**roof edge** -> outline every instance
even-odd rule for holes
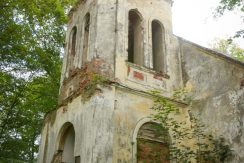
[[[222,53],[206,47],[200,45],[185,39],[176,35],[173,35],[176,37],[180,40],[187,43],[192,45],[205,51],[209,53],[226,61],[229,62],[236,64],[242,67],[243,69],[244,67],[244,62],[242,62],[231,57],[226,55],[227,54]]]

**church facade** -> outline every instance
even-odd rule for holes
[[[63,162],[70,163],[134,163],[152,160],[153,149],[159,149],[163,156],[159,158],[160,162],[167,162],[165,157],[169,154],[168,144],[171,138],[163,139],[158,139],[152,126],[159,126],[151,117],[156,112],[151,109],[154,105],[153,97],[148,92],[155,90],[159,91],[160,95],[168,99],[180,108],[181,114],[179,118],[185,121],[190,126],[190,111],[199,115],[202,122],[207,126],[207,130],[217,137],[222,135],[233,151],[234,156],[231,162],[244,162],[244,64],[212,50],[203,47],[173,35],[172,26],[171,0],[82,0],[70,11],[66,39],[65,54],[63,62],[59,100],[59,108],[46,116],[42,131],[38,159],[39,163]],[[186,89],[192,100],[191,106],[183,101],[173,99],[174,90]],[[146,148],[148,151],[142,150]]]

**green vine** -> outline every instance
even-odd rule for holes
[[[186,121],[181,121],[177,118],[180,114],[180,109],[172,102],[161,96],[158,91],[152,91],[151,93],[154,97],[154,104],[153,108],[157,113],[153,115],[153,119],[159,122],[167,131],[171,136],[172,140],[170,144],[170,160],[177,162],[184,163],[189,163],[193,162],[202,163],[219,163],[224,162],[229,159],[232,155],[232,151],[231,151],[229,146],[225,142],[224,138],[221,137],[215,140],[212,135],[205,132],[204,127],[205,127],[195,115],[188,111],[189,115],[190,123],[187,124]],[[185,95],[186,91],[184,90],[177,90],[173,96],[174,99],[186,99],[189,104],[191,100]]]

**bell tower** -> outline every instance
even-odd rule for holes
[[[124,81],[124,77],[120,78],[124,69],[120,67],[124,64],[130,64],[148,69],[167,77],[170,71],[169,62],[166,60],[171,60],[168,56],[170,52],[170,36],[172,33],[172,27],[171,0],[148,0],[144,1],[138,0],[82,0],[70,11],[68,27],[65,42],[66,42],[61,81],[60,97],[59,101],[61,102],[78,89],[74,87],[74,83],[66,81],[75,78],[76,74],[86,67],[89,66],[96,67],[96,71],[112,79],[119,78]]]
[[[163,92],[163,96],[169,96],[174,88],[181,87],[182,83],[178,52],[175,47],[170,43],[175,40],[171,37],[172,33],[171,0],[80,0],[74,8],[70,11],[65,43],[65,53],[63,62],[59,100],[59,108],[55,111],[47,115],[44,123],[38,161],[40,163],[60,162],[81,163],[108,163],[131,162],[136,163],[138,159],[137,139],[142,137],[153,142],[164,142],[155,138],[154,130],[150,132],[151,137],[149,138],[146,130],[152,126],[157,125],[148,118],[153,112],[150,108],[153,106],[153,100],[147,92],[156,89]],[[158,148],[161,144],[154,143]]]

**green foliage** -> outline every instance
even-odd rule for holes
[[[232,57],[242,62],[244,62],[244,49],[240,48],[237,44],[233,43],[231,40],[219,39],[217,40],[211,45],[209,46],[213,49],[221,52],[230,56],[231,57]]]
[[[216,10],[215,16],[222,16],[226,11],[230,11],[237,10],[237,11],[244,12],[244,4],[243,0],[221,0],[219,5],[216,9]],[[244,29],[239,29],[241,30],[237,31],[234,37],[235,39],[236,37],[240,38],[240,37],[244,38]],[[242,18],[244,22],[244,17],[242,17]]]
[[[156,121],[160,122],[162,126],[166,129],[168,133],[170,133],[172,140],[170,146],[170,159],[176,162],[189,163],[195,160],[200,163],[217,163],[225,161],[232,156],[232,152],[229,147],[229,146],[225,144],[224,138],[214,139],[212,135],[207,134],[204,129],[204,125],[199,122],[201,121],[189,111],[190,126],[184,121],[178,119],[178,115],[180,115],[180,109],[171,102],[165,98],[161,96],[157,91],[151,91],[152,95],[154,96],[154,100],[155,104],[152,109],[158,112],[152,116]],[[184,94],[185,90],[177,90],[174,97],[180,98],[180,94]],[[186,119],[189,117],[185,117]]]
[[[188,104],[190,104],[192,100],[191,95],[190,97],[187,93],[189,92],[184,88],[180,89],[174,90],[173,97],[173,99],[178,100],[184,102]]]
[[[4,76],[1,76],[1,88],[0,101],[1,105],[0,120],[1,121],[0,126],[0,149],[0,156],[7,159],[13,159],[27,161],[33,160],[38,149],[38,141],[40,137],[40,132],[44,115],[51,110],[55,109],[57,105],[58,87],[58,78],[55,80],[48,76],[44,75],[38,77],[34,77],[30,80],[27,81],[23,79],[17,78],[15,76],[11,76],[5,73]]]
[[[64,27],[67,19],[65,14],[75,0],[33,0],[29,1],[23,0],[14,1],[6,0],[1,0],[0,5],[0,93],[0,162],[19,162],[34,162],[38,147],[38,142],[40,138],[40,131],[45,113],[55,109],[57,105],[57,99],[59,87],[59,82],[61,63],[61,59],[60,55],[62,50],[64,37]]]
[[[238,8],[243,12],[244,12],[244,4],[242,0],[221,0],[220,3],[219,7],[217,9],[218,13],[223,14],[226,10],[230,10],[230,11],[235,9]]]

